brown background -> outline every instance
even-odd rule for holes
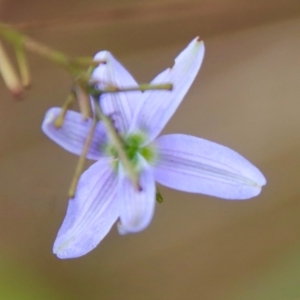
[[[249,201],[231,202],[199,195],[186,194],[163,188],[164,204],[157,205],[154,219],[149,228],[140,234],[123,237],[119,236],[114,228],[97,249],[81,259],[64,261],[58,260],[51,251],[54,238],[64,216],[67,203],[66,193],[78,158],[60,149],[43,135],[40,128],[44,113],[49,107],[60,105],[67,95],[71,82],[66,73],[43,59],[30,55],[31,68],[34,80],[32,90],[26,94],[26,100],[18,103],[12,100],[1,80],[0,89],[0,299],[173,299],[199,299],[203,300],[250,299],[279,300],[300,299],[300,104],[300,0],[267,0],[257,1],[235,0],[164,1],[102,0],[68,1],[0,0],[0,18],[50,46],[72,55],[92,55],[101,49],[108,49],[129,69],[139,82],[148,81],[163,69],[171,65],[174,58],[195,35],[202,35],[206,45],[206,54],[203,66],[190,92],[166,128],[164,132],[180,132],[200,136],[228,146],[238,151],[258,166],[267,177],[268,183],[260,196]]]

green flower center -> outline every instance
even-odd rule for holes
[[[144,145],[145,141],[145,135],[141,133],[137,134],[133,134],[127,137],[125,141],[125,151],[131,161],[135,164],[137,161],[138,154],[144,157],[145,160],[149,163],[150,163],[154,160],[155,156],[155,149],[153,144]]]
[[[145,139],[145,135],[142,133],[136,133],[129,136],[127,136],[124,140],[124,149],[129,159],[135,167],[138,167],[138,155],[141,155],[148,163],[152,163],[156,157],[156,153],[154,144],[152,144],[144,145]],[[114,157],[118,158],[118,155],[116,149],[111,145],[110,144],[107,148],[106,152],[110,155]]]
[[[144,140],[144,136],[135,134],[128,137],[127,138],[125,141],[125,147],[124,149],[130,161],[135,162],[137,158],[137,154],[140,152],[141,146]]]

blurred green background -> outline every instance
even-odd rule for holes
[[[92,55],[103,49],[110,50],[132,73],[139,82],[149,82],[158,72],[172,65],[174,57],[196,36],[200,35],[206,43],[206,54],[203,66],[190,92],[166,128],[164,132],[179,132],[203,137],[235,149],[258,166],[267,177],[268,183],[260,196],[248,201],[227,201],[200,195],[186,194],[160,187],[165,202],[157,206],[153,221],[147,230],[139,234],[122,237],[118,235],[115,227],[97,248],[85,257],[73,260],[61,261],[52,254],[52,244],[65,213],[67,202],[66,196],[77,158],[59,148],[42,134],[40,127],[45,112],[49,107],[61,105],[69,92],[71,81],[65,72],[39,57],[29,55],[33,77],[33,86],[22,102],[13,101],[1,80],[0,89],[0,300],[31,299],[113,299],[133,300],[137,299],[266,300],[295,300],[300,298],[300,60],[300,0],[266,0],[258,1],[236,0],[162,0],[158,1],[110,0],[61,1],[13,0],[0,0],[0,20],[14,24],[19,29],[46,44],[73,56]]]

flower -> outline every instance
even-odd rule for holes
[[[152,84],[169,82],[173,84],[173,91],[153,90],[102,94],[99,101],[104,113],[112,117],[114,125],[124,142],[124,148],[139,177],[139,190],[134,187],[105,131],[101,122],[98,123],[87,157],[98,161],[83,173],[79,181],[75,197],[69,200],[66,216],[55,240],[53,251],[60,258],[72,258],[84,255],[96,247],[109,231],[118,218],[120,219],[118,229],[120,234],[139,232],[147,227],[151,221],[154,213],[156,192],[155,181],[168,187],[187,192],[204,194],[229,199],[246,199],[258,195],[266,181],[261,172],[247,160],[231,149],[203,139],[183,134],[173,134],[158,136],[181,102],[199,71],[204,55],[204,43],[196,37],[177,57],[173,67],[167,69],[154,78]],[[51,108],[46,114],[42,127],[46,135],[67,150],[79,156],[81,152],[92,121],[83,121],[80,114],[72,111],[67,112],[63,126],[59,129],[55,128],[54,121],[60,113],[60,108]],[[96,68],[92,77],[99,83],[99,87],[111,84],[119,87],[138,86],[133,78],[109,52],[103,50],[94,57],[98,60],[104,60],[108,62]]]

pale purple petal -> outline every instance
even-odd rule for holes
[[[266,184],[266,180],[262,173],[250,162],[234,151],[224,146],[199,138],[181,134],[174,134],[162,136],[157,139],[158,159],[156,163],[154,172],[156,181],[168,187],[183,191],[195,193],[200,193],[227,199],[245,199],[253,197],[259,194],[262,186]]]
[[[100,96],[100,102],[104,113],[113,119],[115,127],[122,133],[127,131],[138,103],[141,99],[142,93],[139,91],[133,91],[131,92],[105,93]],[[137,83],[127,70],[114,58],[110,52],[106,51],[102,51],[97,53],[94,59],[97,60],[105,60],[107,64],[100,64],[93,73],[92,79],[97,81],[97,85],[99,89],[105,89],[108,85],[113,85],[119,88],[132,87],[136,87]]]
[[[60,129],[54,126],[54,122],[61,112],[61,108],[53,107],[55,108],[51,108],[47,111],[43,121],[42,128],[43,132],[52,140],[66,150],[76,155],[80,155],[82,151],[92,124],[92,120],[90,119],[85,121],[79,113],[72,111],[67,111],[64,121],[63,125]],[[101,152],[103,143],[106,141],[106,135],[104,127],[100,122],[98,122],[87,156],[88,159],[97,160],[104,155]]]
[[[111,159],[101,159],[84,172],[79,181],[76,193],[75,198],[69,200],[69,202],[66,216],[56,238],[53,248],[53,252],[61,259],[72,258],[78,257],[84,255],[96,247],[107,234],[119,216],[118,200],[116,202],[117,174],[113,171]]]
[[[151,221],[154,213],[155,203],[155,184],[153,176],[152,170],[145,161],[143,168],[140,173],[139,180],[140,190],[137,190],[133,185],[129,177],[125,173],[122,167],[120,167],[119,174],[118,194],[118,198],[120,205],[120,216],[121,226],[119,226],[119,231],[121,234],[137,232],[141,231],[147,227]]]
[[[154,84],[169,83],[173,84],[173,91],[160,90],[146,91],[143,96],[143,102],[137,110],[134,117],[133,123],[129,131],[143,130],[148,136],[147,143],[156,138],[177,109],[193,82],[199,70],[203,60],[204,54],[204,43],[197,38],[195,38],[179,55],[175,60],[175,65],[171,68],[167,69],[158,75],[152,82]]]

